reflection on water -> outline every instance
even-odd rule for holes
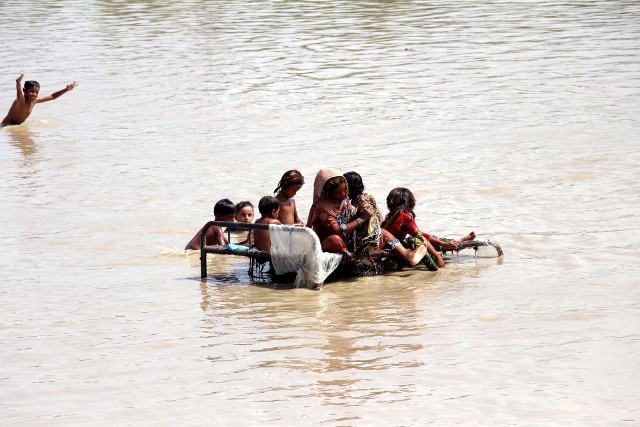
[[[5,134],[9,146],[14,147],[20,154],[21,161],[15,163],[20,166],[14,170],[10,168],[5,172],[17,178],[19,183],[16,187],[17,191],[24,197],[33,197],[38,195],[42,186],[38,174],[41,168],[40,164],[43,160],[40,154],[40,145],[41,137],[37,132],[32,130],[27,125],[21,125],[17,126],[10,126],[0,129],[0,133]]]
[[[30,157],[38,152],[38,146],[34,140],[38,135],[25,126],[11,126],[3,129],[10,137],[9,141],[14,147],[18,148],[25,159],[26,162]]]
[[[395,293],[395,298],[387,299],[389,289],[378,283],[364,287],[354,282],[328,292],[316,292],[305,290],[276,291],[218,287],[201,283],[201,289],[206,306],[205,316],[206,346],[218,354],[215,348],[222,345],[238,347],[232,363],[225,367],[216,357],[216,369],[242,371],[249,369],[286,372],[302,378],[312,373],[329,375],[312,387],[328,401],[338,397],[355,403],[361,399],[358,394],[368,380],[369,371],[399,368],[394,354],[420,350],[422,343],[408,344],[402,339],[417,333],[414,327],[406,327],[419,316],[415,306],[415,289],[405,289]],[[342,380],[329,380],[337,372],[351,372],[348,388]],[[239,313],[245,319],[243,327],[236,322]],[[401,366],[408,369],[416,364],[402,362]],[[353,302],[355,294],[359,303],[356,307]],[[256,390],[255,398],[264,390]]]

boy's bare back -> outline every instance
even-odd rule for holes
[[[254,230],[254,244],[255,248],[259,250],[269,252],[271,246],[270,239],[269,230]],[[263,217],[256,221],[256,224],[266,224],[281,225],[282,223],[277,219],[272,218],[268,217]]]
[[[26,82],[36,84],[24,89],[20,86],[25,74],[21,74],[16,80],[16,98],[6,116],[0,125],[0,127],[22,124],[29,116],[34,108],[35,104],[49,101],[57,98],[63,94],[71,90],[77,86],[76,82],[68,84],[65,88],[50,95],[40,98],[38,98],[40,87],[36,82]]]
[[[205,245],[219,245],[223,246],[229,243],[221,227],[217,226],[211,226],[208,230],[205,239]],[[202,229],[200,229],[187,245],[184,250],[200,250],[201,248],[200,242],[202,233]]]

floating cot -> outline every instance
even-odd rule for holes
[[[327,253],[323,252],[317,235],[310,229],[305,227],[285,225],[252,224],[218,221],[209,221],[202,229],[200,241],[201,247],[200,251],[201,277],[206,279],[207,271],[207,254],[233,255],[247,257],[251,260],[250,274],[253,278],[255,272],[261,273],[266,261],[270,262],[274,275],[279,276],[295,273],[294,285],[298,287],[319,288],[325,280],[340,264],[342,260],[342,254]],[[230,241],[229,227],[238,230],[269,230],[271,245],[270,253],[238,245],[205,245],[206,234],[211,226],[227,227],[228,236]]]
[[[249,276],[261,275],[265,264],[269,260],[276,276],[295,273],[294,285],[298,287],[319,288],[324,282],[328,276],[338,269],[350,270],[350,275],[354,275],[354,271],[347,265],[341,263],[343,254],[337,254],[322,252],[320,242],[315,232],[306,227],[283,225],[276,225],[215,221],[209,221],[203,226],[200,238],[200,255],[201,279],[207,279],[207,254],[242,256],[250,259]],[[230,229],[239,230],[270,230],[271,251],[267,252],[246,246],[233,244],[225,245],[206,245],[206,234],[212,226],[226,227],[228,238],[230,242]],[[498,257],[504,255],[501,247],[496,243],[489,240],[460,241],[459,249],[450,252],[457,252],[466,248],[473,248],[477,256],[479,248],[484,247],[490,249],[488,257]],[[373,270],[378,274],[385,270],[379,267]],[[371,271],[367,271],[367,275],[371,275]]]

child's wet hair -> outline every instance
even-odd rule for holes
[[[272,196],[265,196],[260,199],[258,204],[258,208],[261,215],[264,217],[271,215],[272,211],[279,208],[281,206],[281,202],[276,198]]]
[[[33,87],[35,87],[40,88],[40,84],[36,81],[25,81],[24,84],[24,91],[27,91]]]
[[[254,209],[254,205],[249,201],[242,201],[238,203],[237,203],[235,207],[236,207],[236,212],[238,212],[243,208],[247,206],[252,207],[250,208]]]
[[[304,185],[304,178],[302,174],[297,170],[290,170],[285,172],[281,178],[275,190],[274,189],[274,194],[277,194],[281,190],[287,187],[294,185]]]
[[[215,204],[214,209],[214,216],[218,217],[225,216],[231,214],[235,215],[236,211],[236,205],[228,199],[221,199]]]
[[[347,184],[347,182],[344,176],[336,176],[327,180],[324,185],[322,192],[322,196],[324,197],[328,197],[330,193],[331,193],[337,188],[338,188],[341,183],[343,183]]]
[[[361,177],[356,171],[351,171],[344,174],[343,175],[345,178],[348,186],[349,194],[348,194],[350,199],[353,200],[359,196],[363,194],[365,188]]]
[[[410,190],[406,188],[402,187],[397,187],[390,191],[386,199],[387,207],[391,213],[402,210],[406,211],[413,214],[413,210],[415,206],[416,201],[414,196]]]
[[[398,187],[391,190],[388,195],[386,201],[389,212],[385,218],[381,225],[384,228],[393,223],[401,213],[406,212],[410,214],[415,218],[415,214],[413,211],[416,202],[413,194],[409,189],[402,187]]]

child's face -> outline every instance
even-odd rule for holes
[[[250,206],[245,206],[236,212],[235,218],[236,222],[249,223],[253,222],[254,216],[254,211],[252,207]]]
[[[29,101],[33,101],[37,99],[39,92],[40,87],[35,86],[31,86],[28,90],[24,92],[25,100]]]
[[[219,218],[220,219],[216,218],[217,221],[234,222],[235,222],[235,214],[231,213],[231,214],[223,215]]]
[[[277,207],[279,208],[273,210],[272,213],[271,218],[274,219],[278,219],[280,210],[280,207]]]
[[[346,198],[348,194],[348,188],[346,183],[344,182],[340,182],[340,183],[329,195],[332,199],[337,200],[342,200]]]
[[[281,194],[288,199],[294,197],[301,188],[303,184],[295,184],[288,186],[281,191]]]

